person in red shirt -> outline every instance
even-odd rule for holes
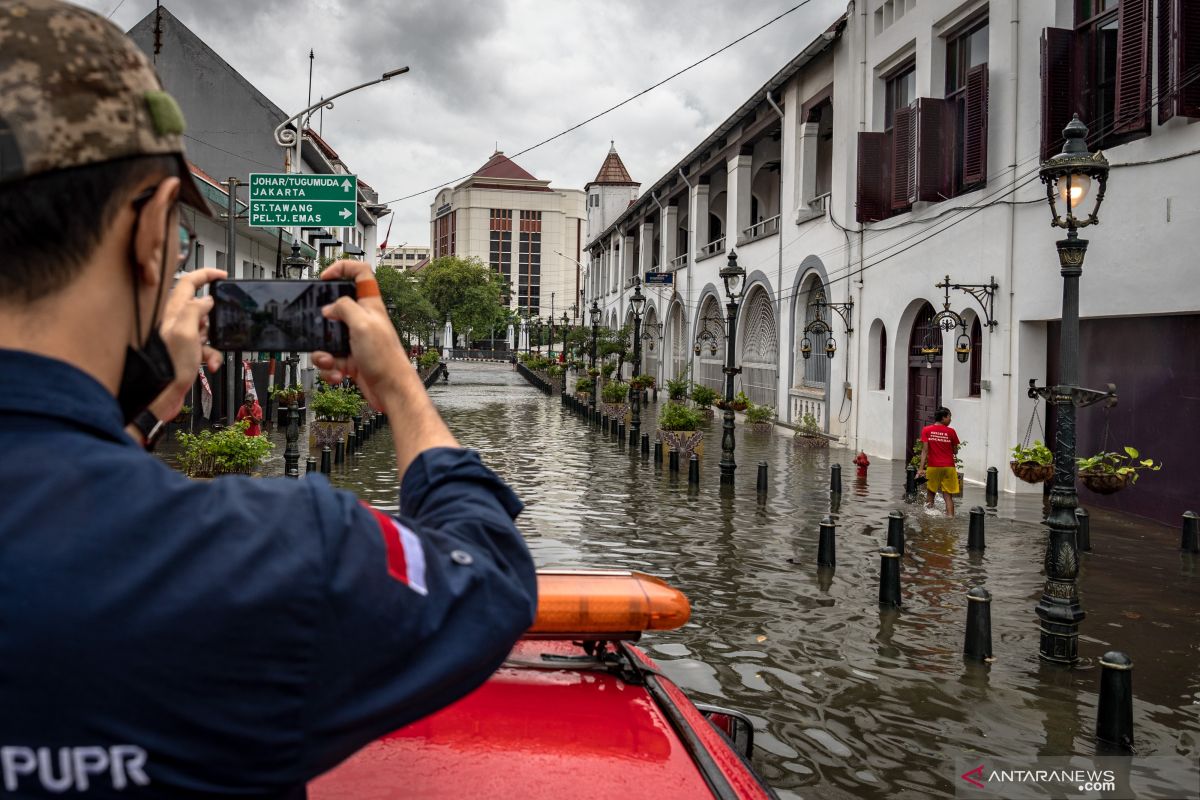
[[[250,424],[245,431],[246,436],[257,436],[261,434],[261,429],[260,424],[263,418],[263,411],[254,394],[248,393],[245,397],[243,405],[239,409],[236,416],[236,420],[250,419]]]
[[[955,430],[948,426],[952,418],[950,410],[940,406],[935,412],[934,424],[923,427],[920,438],[922,446],[917,476],[927,478],[927,508],[933,508],[936,495],[940,490],[945,503],[947,516],[954,517],[954,496],[960,491],[955,458],[960,442]]]

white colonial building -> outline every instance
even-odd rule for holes
[[[694,380],[719,387],[725,340],[712,353],[705,331],[723,338],[724,292],[718,273],[733,250],[748,276],[737,324],[738,384],[754,402],[776,406],[781,423],[796,425],[807,412],[844,444],[875,457],[901,459],[937,404],[952,408],[969,479],[982,481],[987,466],[999,466],[1006,490],[1039,490],[1016,482],[1005,468],[1010,447],[1023,440],[1034,409],[1027,384],[1057,379],[1062,286],[1039,163],[1062,146],[1062,129],[1076,112],[1091,129],[1089,145],[1103,150],[1113,165],[1098,225],[1083,232],[1091,242],[1081,283],[1081,383],[1096,387],[1115,382],[1121,399],[1116,409],[1088,408],[1079,413],[1079,452],[1132,444],[1168,465],[1135,491],[1087,501],[1169,520],[1197,501],[1192,452],[1200,434],[1200,283],[1194,255],[1200,251],[1200,204],[1193,202],[1200,164],[1200,62],[1200,10],[1177,0],[859,0],[626,208],[588,228],[587,302],[597,299],[610,326],[626,322],[633,279],[648,272],[671,272],[674,286],[648,289],[647,321],[664,323],[663,344],[648,355],[647,370],[663,378],[691,372]],[[949,305],[966,324],[945,334],[930,322],[946,302],[945,278],[952,284],[996,289],[949,289]],[[804,333],[819,313],[832,331]]]
[[[577,189],[553,189],[498,151],[477,171],[457,186],[440,190],[431,206],[432,258],[448,255],[479,258],[511,282],[510,307],[523,310],[532,316],[578,314],[581,285],[581,263],[585,220],[584,193]]]

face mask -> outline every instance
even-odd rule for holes
[[[158,315],[161,296],[161,290],[156,299],[149,334],[139,350],[127,345],[125,362],[116,398],[126,425],[150,404],[174,380],[175,372],[172,359],[158,331]],[[137,288],[138,284],[136,262],[133,243],[136,239],[137,225],[135,220],[131,241],[129,257],[134,279],[135,325],[140,336],[140,313]],[[165,282],[166,270],[169,257],[169,236],[164,243],[163,263],[161,279]]]

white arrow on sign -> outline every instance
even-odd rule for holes
[[[343,183],[341,184],[341,188],[345,191],[350,191],[351,185],[349,181],[344,179]]]
[[[339,212],[339,215],[343,218],[347,218],[351,216],[351,212],[347,209],[342,208]]]

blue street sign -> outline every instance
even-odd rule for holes
[[[673,286],[673,273],[665,272],[645,272],[644,284],[648,286]]]

